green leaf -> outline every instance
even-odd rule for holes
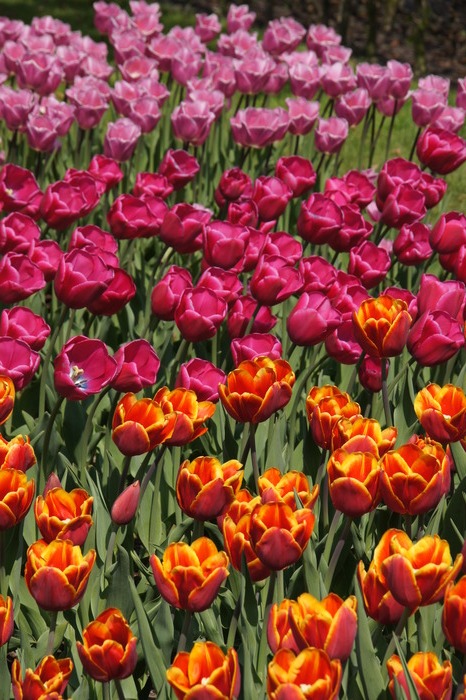
[[[166,665],[161,650],[154,637],[153,631],[153,627],[150,623],[141,600],[131,577],[128,580],[137,618],[139,631],[139,638],[143,651],[144,657],[157,695],[165,684],[165,677]]]
[[[402,649],[398,639],[394,633],[394,638],[396,649],[402,665],[409,693],[409,700],[420,700],[420,698],[417,689],[407,665],[405,656]]]
[[[374,700],[385,697],[385,683],[382,674],[380,661],[377,655],[372,640],[368,620],[364,606],[362,595],[356,578],[354,587],[358,605],[358,626],[355,644],[356,654],[358,663],[359,673],[364,690],[365,697]]]

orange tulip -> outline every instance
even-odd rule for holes
[[[143,454],[152,450],[158,445],[166,441],[173,433],[177,416],[173,413],[165,414],[160,405],[153,399],[145,398],[138,400],[134,393],[127,393],[117,404],[112,423],[112,438],[118,448],[124,455],[131,456]]]
[[[394,597],[400,604],[413,610],[418,608],[442,600],[447,584],[456,577],[461,568],[463,558],[461,554],[457,556],[453,565],[448,542],[437,536],[424,536],[414,544],[405,532],[394,529],[384,533],[389,542],[388,549],[388,556],[381,564],[381,570],[386,580],[387,585]]]
[[[291,628],[300,651],[310,646],[325,650],[331,659],[337,658],[343,661],[349,658],[357,632],[357,601],[354,595],[344,600],[334,593],[330,593],[320,601],[307,592],[297,598],[298,607],[290,608],[289,612]]]
[[[259,477],[258,484],[262,503],[281,500],[288,504],[294,510],[298,509],[296,495],[304,508],[312,508],[316,502],[319,492],[319,486],[315,485],[311,491],[307,477],[301,472],[293,470],[284,474],[281,473],[279,469],[273,467],[266,470],[263,475]]]
[[[34,672],[31,668],[26,669],[24,680],[21,680],[22,673],[19,661],[15,659],[12,665],[11,672],[14,700],[47,699],[59,700],[67,685],[70,676],[73,670],[73,661],[69,658],[56,660],[52,655],[43,658]]]
[[[325,651],[315,648],[306,648],[297,655],[291,649],[282,649],[277,652],[268,666],[267,685],[267,695],[270,700],[334,700],[338,695],[341,683],[342,671],[341,662],[337,660],[331,660]]]
[[[447,586],[445,592],[444,604],[442,618],[442,625],[443,631],[449,643],[462,653],[466,654],[466,574],[455,584],[451,581]]]
[[[407,666],[419,696],[420,700],[450,700],[452,692],[452,665],[450,661],[444,661],[442,665],[437,656],[432,652],[416,652],[407,662]],[[408,698],[411,697],[402,663],[398,655],[394,655],[387,660],[387,667],[390,679],[388,688],[393,698],[397,697],[395,686],[395,678]]]
[[[381,469],[379,463],[377,446],[369,436],[355,436],[345,443],[344,447],[338,449],[333,452],[327,464],[327,470],[330,496],[334,507],[350,517],[359,517],[373,510],[380,501],[380,481]]]
[[[460,388],[448,383],[442,387],[436,384],[430,384],[418,393],[414,401],[414,409],[419,421],[429,437],[441,443],[457,442],[466,436],[466,396]]]
[[[159,404],[168,420],[174,416],[174,430],[163,442],[168,445],[179,446],[189,443],[206,432],[207,428],[203,423],[214,414],[216,407],[212,401],[198,401],[196,393],[192,390],[182,388],[178,388],[171,391],[167,387],[163,387],[154,395],[154,401]]]
[[[229,562],[228,556],[222,551],[218,551],[213,541],[206,537],[201,537],[189,545],[183,542],[171,543],[164,552],[162,561],[154,554],[149,558],[156,584],[161,595],[167,602],[175,607],[194,612],[200,612],[208,608],[215,598],[222,583],[228,575],[227,569]]]
[[[260,356],[252,360],[246,360],[240,363],[236,369],[230,372],[227,376],[226,384],[219,384],[219,396],[226,411],[238,422],[255,424],[265,421],[274,413],[286,405],[290,400],[295,379],[295,375],[288,363],[282,359],[273,360],[267,357]]]
[[[39,495],[35,502],[34,512],[37,525],[45,541],[50,542],[55,539],[70,539],[73,544],[82,546],[93,523],[91,515],[93,499],[84,489],[75,489],[69,492],[60,487],[49,489],[44,496]]]
[[[397,513],[415,515],[427,512],[436,506],[444,494],[448,492],[450,485],[450,463],[444,451],[442,459],[429,452],[425,451],[415,444],[406,444],[395,450],[387,452],[381,460],[382,469],[381,486],[382,499],[390,509]]]
[[[35,485],[33,480],[28,481],[25,473],[19,470],[7,468],[9,469],[0,469],[0,531],[8,529],[14,526],[24,518],[31,505],[34,494]]]
[[[177,654],[172,665],[168,668],[166,674],[168,682],[173,689],[178,700],[197,698],[204,700],[233,700],[239,696],[241,681],[237,653],[233,648],[228,649],[226,654],[214,643],[209,641],[195,643],[191,652],[181,652]]]
[[[355,338],[368,355],[379,358],[386,358],[399,355],[405,346],[412,321],[406,302],[386,295],[382,295],[377,298],[370,298],[363,301],[357,311],[353,312],[353,326]]]
[[[315,387],[311,389],[306,399],[306,411],[311,430],[312,436],[316,444],[323,449],[330,449],[334,427],[341,418],[349,418],[352,416],[360,415],[361,410],[359,404],[352,401],[349,395],[345,392],[340,392],[337,387],[327,386],[322,387]]]
[[[229,507],[222,520],[222,529],[225,548],[230,559],[232,565],[237,571],[242,571],[243,560],[245,561],[251,580],[255,582],[260,581],[268,577],[272,570],[264,565],[253,548],[251,542],[251,518],[254,508],[261,503],[260,497],[253,498],[246,490],[240,490],[236,499]]]
[[[287,648],[292,650],[298,654],[300,650],[296,641],[290,622],[290,616],[294,610],[298,616],[301,612],[297,601],[285,599],[279,604],[274,603],[271,607],[267,621],[267,638],[270,649],[274,654],[280,649]]]
[[[358,436],[367,436],[373,439],[377,446],[379,457],[394,447],[397,437],[397,430],[394,426],[382,430],[380,423],[377,420],[359,415],[356,415],[349,418],[342,418],[334,425],[332,433],[331,447],[332,451],[345,446],[346,442],[353,437]]]
[[[230,460],[223,464],[216,457],[199,457],[192,461],[187,460],[182,463],[179,469],[176,485],[176,496],[181,509],[189,516],[199,520],[211,520],[221,514],[234,499],[241,485],[243,477],[242,464],[236,460]]]
[[[40,607],[49,611],[67,610],[80,602],[85,592],[91,571],[96,558],[96,550],[91,550],[83,557],[80,547],[72,544],[71,540],[54,540],[49,544],[42,539],[31,545],[27,551],[27,558],[24,575],[28,589]]]
[[[116,679],[120,680],[126,678],[132,674],[137,662],[137,641],[121,611],[115,608],[108,608],[103,612],[82,631],[83,643],[76,641],[77,650],[85,671],[92,678],[101,682],[106,682]]]
[[[13,607],[13,600],[8,596],[5,598],[0,595],[0,646],[3,646],[9,640],[13,633],[14,628]]]
[[[6,422],[13,412],[15,397],[15,389],[14,384],[10,377],[1,375],[0,378],[0,425]]]
[[[281,570],[295,563],[301,556],[308,543],[313,530],[315,519],[314,513],[308,508],[294,510],[283,501],[279,501],[256,505],[251,515],[250,533],[252,546],[257,556],[266,567],[272,570]]]
[[[4,469],[7,468],[17,469],[25,472],[37,462],[34,450],[30,443],[29,437],[24,438],[21,434],[7,441],[3,436],[0,436],[0,468]]]

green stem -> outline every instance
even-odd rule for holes
[[[111,696],[110,681],[108,682],[103,683],[103,700],[111,700]]]
[[[239,595],[235,605],[228,632],[227,643],[227,648],[234,647],[236,635],[239,619],[241,613],[243,602],[242,597],[244,596]],[[243,577],[240,578],[243,580]]]
[[[393,425],[388,393],[387,380],[387,362],[385,358],[382,358],[381,363],[382,385],[382,396],[385,419],[387,427]]]
[[[153,463],[146,473],[142,480],[140,494],[139,503],[141,503],[145,491],[151,479],[154,472],[159,464],[167,446],[162,445]],[[157,483],[160,484],[160,478],[161,474],[157,473]]]
[[[352,518],[347,516],[339,538],[334,550],[330,561],[325,579],[325,582],[328,590],[330,590],[330,586],[333,580],[333,578],[341,553],[343,549],[350,531],[352,522]]]
[[[119,679],[115,679],[114,682],[118,697],[119,700],[126,700],[126,697],[122,687],[121,682]]]
[[[121,494],[125,487],[128,474],[131,462],[131,456],[126,455],[123,462],[123,466],[120,478],[118,494],[119,493]]]
[[[411,614],[411,610],[406,607],[403,612],[396,626],[395,630],[392,635],[392,637],[385,653],[384,658],[382,664],[382,666],[384,669],[388,660],[393,654],[395,650],[396,644],[395,640],[400,638],[402,633]]]
[[[107,548],[104,570],[105,574],[109,570],[112,564],[117,532],[117,528],[116,524],[112,522],[112,529],[109,540]]]
[[[78,461],[82,472],[84,471],[87,459],[87,450],[93,430],[93,420],[98,406],[102,400],[108,393],[112,387],[106,387],[94,400],[88,411],[85,425],[81,440],[81,448],[79,452]]]
[[[7,661],[8,646],[5,642],[0,648],[0,678],[6,679],[10,679],[10,673]],[[9,700],[10,696],[10,682],[2,682],[0,685],[0,700]]]
[[[260,639],[256,671],[262,679],[266,671],[266,663],[268,650],[267,633],[268,618],[274,601],[275,591],[275,585],[277,576],[277,572],[273,571],[270,575],[269,579],[268,588],[265,611],[264,612],[262,633]]]
[[[5,530],[1,530],[0,533],[0,595],[5,597],[7,593],[8,587],[8,579],[6,574],[5,563],[6,544],[5,539],[6,535]]]
[[[39,392],[39,413],[38,411],[39,418],[42,417],[45,411],[46,399],[46,390],[48,371],[55,345],[57,339],[67,315],[68,311],[68,307],[63,304],[60,315],[55,324],[53,333],[49,341],[47,351],[43,361]]]
[[[180,633],[179,644],[178,642],[177,653],[185,650],[187,642],[191,624],[192,617],[192,613],[186,609],[185,613],[182,629]]]
[[[45,477],[44,484],[51,471],[46,465],[53,426],[56,418],[66,397],[60,396],[57,400],[50,415],[44,435],[41,465],[41,473],[39,476]]]
[[[52,655],[54,651],[55,645],[55,640],[56,626],[58,614],[58,611],[51,611],[50,614],[49,630],[47,646],[47,655]]]
[[[254,424],[250,423],[249,426],[249,438],[251,457],[254,479],[255,484],[256,488],[256,492],[259,493],[259,479],[260,475],[259,470],[257,454],[256,443],[255,439],[256,427]]]

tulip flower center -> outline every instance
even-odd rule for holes
[[[75,365],[70,369],[70,377],[76,386],[80,388],[85,388],[87,384],[86,378],[82,376],[85,370]]]
[[[204,686],[208,685],[210,680],[209,677],[205,677],[201,679],[201,685]]]
[[[299,687],[303,692],[304,693],[310,692],[312,688],[312,685],[310,684],[301,683]]]
[[[12,197],[14,193],[13,189],[9,188],[5,188],[5,193],[6,191],[7,196]]]

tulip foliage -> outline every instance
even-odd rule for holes
[[[225,18],[199,13],[190,25],[165,30],[159,4],[130,0],[128,10],[100,0],[93,5],[97,41],[48,15],[30,23],[0,17],[0,480],[0,700],[37,698],[95,700],[111,698],[304,700],[465,697],[466,609],[466,459],[465,328],[466,306],[466,217],[458,191],[466,150],[462,133],[466,107],[466,78],[454,84],[437,75],[414,78],[410,66],[391,59],[384,65],[354,61],[334,29],[281,17],[259,28],[248,5],[230,5]]]

